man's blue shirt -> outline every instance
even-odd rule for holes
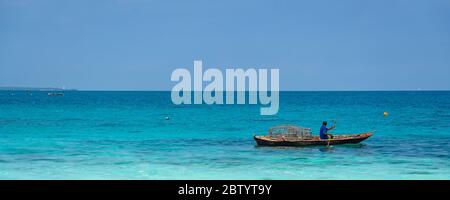
[[[323,139],[328,139],[328,137],[324,134],[326,134],[328,130],[326,126],[324,125],[322,125],[320,129],[320,138]]]

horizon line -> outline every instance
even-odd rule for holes
[[[171,92],[171,90],[151,89],[93,89],[82,89],[62,87],[44,87],[22,86],[0,86],[0,91],[41,91],[39,90],[46,91],[52,90],[65,91],[105,91],[132,92]],[[279,92],[386,92],[393,91],[391,92],[412,91],[450,91],[450,89],[365,89],[351,89],[347,90],[343,89],[337,89],[333,90],[333,89],[327,90],[329,89],[307,90],[309,89],[303,90],[295,90],[290,89],[286,90],[279,90]],[[260,92],[258,91],[249,91],[232,91],[234,92]],[[193,90],[190,92],[205,92],[203,91],[197,91]],[[219,91],[220,92],[232,92],[225,90]]]
[[[277,92],[450,92],[450,89],[432,89],[430,90],[280,90]],[[45,92],[53,91],[66,92],[173,92],[170,90],[104,90],[90,89],[86,90],[78,89],[56,90],[50,90],[52,89],[47,90],[31,89],[16,90],[12,89],[11,90],[5,89],[0,89],[0,93],[2,91],[11,91],[22,92],[26,91]],[[261,92],[259,91],[217,91],[220,92]],[[193,92],[205,92],[203,91],[190,91]],[[266,92],[270,92],[272,91],[268,91]]]

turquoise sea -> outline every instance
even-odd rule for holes
[[[64,92],[64,96],[48,96],[47,92],[1,91],[0,96],[0,179],[450,179],[450,91],[386,92],[280,92],[280,112],[273,116],[259,116],[260,105],[172,105],[169,92],[92,92],[76,91]],[[293,124],[312,128],[316,134],[323,120],[337,120],[337,127],[332,133],[354,133],[376,130],[375,135],[359,145],[349,145],[326,147],[283,148],[255,147],[253,133],[266,134],[268,127],[280,124]],[[383,112],[390,112],[388,117],[383,117]]]

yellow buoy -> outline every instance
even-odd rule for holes
[[[383,113],[384,117],[387,117],[389,113],[387,112],[385,112]]]

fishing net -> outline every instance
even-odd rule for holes
[[[312,137],[312,132],[310,128],[299,127],[291,125],[279,125],[281,126],[276,126],[269,129],[269,134],[276,137],[277,136],[289,137],[304,138],[308,138]]]

